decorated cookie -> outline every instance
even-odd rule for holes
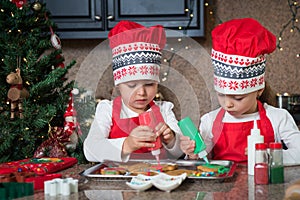
[[[101,174],[104,175],[124,175],[126,173],[126,169],[118,167],[104,167],[106,168],[102,168],[100,171]]]
[[[221,165],[213,164],[206,164],[204,165],[199,165],[197,166],[197,170],[201,172],[210,172],[217,173],[221,174],[226,172],[230,169],[226,167]]]
[[[164,172],[169,175],[176,176],[186,173],[188,177],[189,176],[192,175],[198,171],[195,170],[181,169],[175,169],[175,170]]]

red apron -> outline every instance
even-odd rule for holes
[[[127,137],[131,132],[133,129],[139,125],[139,119],[138,117],[126,118],[120,119],[120,116],[122,105],[121,97],[119,96],[114,99],[113,103],[112,114],[112,124],[111,131],[109,135],[109,139]],[[149,103],[158,123],[160,122],[164,122],[164,120],[161,114],[160,109],[153,101]],[[144,147],[143,147],[132,153],[146,153],[150,152],[148,148]]]
[[[217,115],[213,125],[212,131],[214,138],[213,159],[218,160],[229,160],[239,162],[243,162],[247,161],[247,155],[245,155],[245,149],[247,146],[247,136],[250,135],[250,132],[254,125],[254,121],[243,122],[239,123],[223,123],[222,121],[225,111],[224,109],[221,109]],[[258,111],[260,116],[260,120],[257,120],[257,125],[261,133],[264,137],[264,142],[268,144],[271,142],[274,142],[274,131],[271,123],[266,114],[266,112],[261,102],[257,100],[258,107]]]

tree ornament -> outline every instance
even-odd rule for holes
[[[50,25],[49,28],[51,33],[51,37],[50,39],[52,46],[56,49],[61,49],[61,43],[60,39],[54,32],[52,27]],[[45,12],[45,19],[48,20],[48,17]]]
[[[55,64],[56,69],[57,67],[64,68],[65,66],[63,62],[58,63],[56,66]],[[63,58],[63,56],[59,54],[58,55],[57,54],[55,58],[58,60]]]
[[[19,68],[18,69],[17,67],[16,72],[11,72],[6,78],[7,83],[11,85],[9,90],[8,91],[7,96],[11,104],[11,116],[10,118],[12,121],[15,117],[15,110],[18,106],[19,116],[22,120],[24,117],[22,113],[23,109],[22,104],[22,100],[29,97],[29,93],[27,89],[23,87],[23,81],[20,74],[21,72]]]
[[[66,145],[66,149],[70,151],[74,151],[76,148],[78,143],[78,139],[81,134],[82,136],[82,134],[79,123],[77,121],[77,113],[74,107],[73,98],[73,92],[76,93],[77,91],[77,89],[73,89],[70,95],[67,109],[66,110],[64,116],[65,120],[64,125],[64,133],[68,135],[70,137],[70,141],[69,142],[64,145]]]
[[[56,49],[61,49],[61,42],[59,37],[53,32],[51,27],[50,26],[51,34],[51,38],[50,38],[52,46]]]
[[[31,4],[33,5],[31,6],[34,11],[40,11],[42,7],[42,4],[39,2],[37,1]]]
[[[72,93],[74,95],[78,95],[79,93],[79,89],[77,88],[73,88]]]
[[[64,143],[68,142],[69,140],[69,136],[65,134],[62,127],[53,127],[49,126],[49,130],[48,132],[49,138],[45,141],[38,147],[34,153],[34,158],[51,157],[66,157],[68,156]]]
[[[14,4],[20,9],[22,9],[24,4],[26,4],[27,0],[11,0],[12,3],[16,3]]]
[[[65,110],[69,95],[69,91],[73,88],[73,80],[67,80],[67,75],[76,62],[75,60],[70,61],[67,66],[64,60],[65,67],[53,70],[57,64],[62,62],[64,58],[57,60],[55,56],[58,55],[64,56],[62,49],[57,50],[51,45],[49,26],[58,27],[50,17],[46,20],[45,15],[51,16],[51,12],[42,0],[23,0],[23,2],[19,0],[0,0],[0,26],[1,31],[0,42],[1,46],[0,51],[1,78],[0,85],[1,90],[0,95],[0,163],[32,157],[35,149],[39,147],[41,143],[48,139],[48,126],[52,119],[57,119],[57,124],[51,124],[52,127],[60,127],[63,131],[64,116]],[[14,90],[20,93],[18,88],[27,89],[29,93],[29,97],[23,100],[22,105],[15,101],[15,110],[11,113],[11,101],[8,97],[8,92],[11,85],[6,82],[6,77],[12,72],[16,72],[15,68],[20,68],[23,81],[23,87],[15,87]],[[75,156],[83,156],[82,148],[77,147]],[[20,119],[18,110],[22,111],[22,107],[17,107],[23,105],[23,113],[24,119]],[[21,65],[17,65],[16,57],[20,57]],[[11,115],[16,121],[10,121]],[[39,11],[39,1],[42,5]],[[23,4],[22,9],[17,8]],[[81,145],[81,139],[78,144]],[[55,149],[51,152],[57,152]],[[66,138],[68,143],[69,137]],[[62,101],[65,101],[62,106]]]

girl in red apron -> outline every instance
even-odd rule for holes
[[[206,143],[213,159],[226,160],[230,160],[238,162],[243,162],[247,161],[247,157],[246,153],[247,147],[247,137],[254,125],[254,120],[257,120],[258,126],[264,138],[265,143],[274,142],[276,133],[273,126],[279,127],[279,124],[272,124],[270,119],[263,104],[259,99],[263,92],[271,92],[265,91],[265,71],[266,59],[265,55],[273,52],[276,48],[276,37],[264,27],[255,20],[250,18],[230,20],[216,27],[212,32],[212,37],[213,47],[211,55],[214,72],[214,87],[217,93],[219,103],[221,108],[204,115],[201,119],[200,132]],[[195,144],[186,137],[181,136],[181,149],[192,158],[195,158],[193,151]],[[266,104],[268,110],[279,109]],[[284,112],[278,110],[278,114]],[[292,121],[290,125],[294,128]]]
[[[154,102],[153,100],[157,93],[159,78],[159,74],[161,59],[161,51],[164,47],[166,42],[166,35],[163,27],[158,25],[148,28],[134,22],[128,21],[121,21],[110,31],[109,35],[110,47],[112,48],[113,64],[113,74],[115,86],[119,90],[120,95],[112,101],[106,100],[101,101],[97,106],[94,120],[92,124],[88,135],[84,142],[84,152],[87,160],[97,162],[105,160],[120,161],[128,161],[129,158],[134,158],[138,157],[144,159],[154,158],[150,153],[155,144],[154,143],[159,137],[162,142],[162,147],[159,157],[166,158],[166,150],[174,156],[178,156],[182,155],[179,144],[179,134],[181,133],[174,114],[172,110],[173,106],[172,102]],[[156,122],[155,127],[151,127],[147,125],[140,125],[139,119],[139,115],[145,112],[152,112]]]

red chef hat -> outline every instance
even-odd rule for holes
[[[70,116],[75,117],[77,114],[76,110],[73,108],[73,105],[69,105],[65,112],[64,117],[65,118]]]
[[[212,32],[212,62],[214,69],[214,82],[215,90],[224,94],[246,94],[264,88],[265,84],[264,77],[266,60],[265,55],[273,52],[276,48],[276,37],[258,22],[256,20],[249,18],[245,18],[243,19],[233,19],[217,26]]]
[[[110,42],[110,46],[112,50],[113,64],[113,73],[115,85],[125,82],[135,80],[154,80],[159,82],[159,73],[161,61],[161,51],[164,47],[166,42],[166,35],[163,27],[160,25],[153,26],[148,28],[141,25],[137,23],[130,21],[121,21],[109,32],[108,37]]]

